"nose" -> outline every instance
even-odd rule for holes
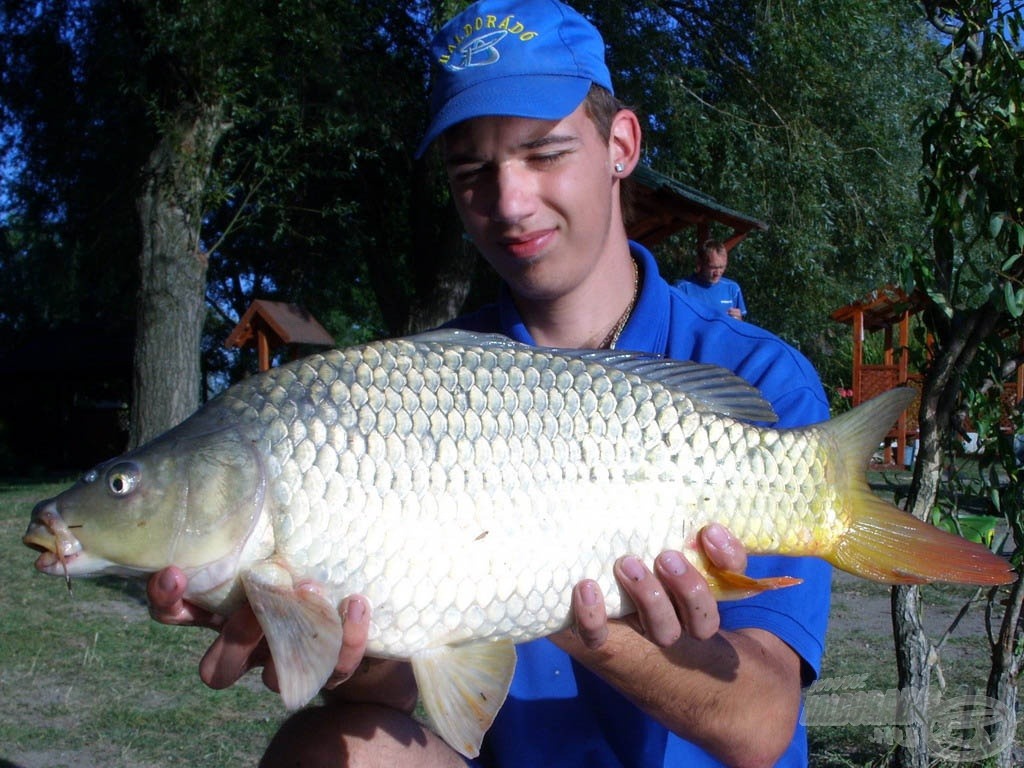
[[[493,180],[493,195],[490,216],[493,220],[508,224],[515,224],[527,218],[533,211],[535,204],[534,182],[528,170],[511,161],[497,166]]]

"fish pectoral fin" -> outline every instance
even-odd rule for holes
[[[802,579],[786,576],[755,578],[736,572],[718,568],[713,565],[705,563],[706,572],[705,577],[712,592],[718,600],[737,600],[753,596],[765,591],[789,587],[802,583]]]
[[[514,645],[506,640],[457,646],[445,646],[416,653],[410,658],[422,703],[429,720],[428,725],[452,747],[468,758],[478,757],[482,740],[506,697],[515,670],[516,654]]]
[[[297,587],[287,569],[273,563],[264,563],[242,573],[241,577],[247,597],[265,634],[275,666],[282,700],[289,709],[299,708],[315,696],[333,672],[342,643],[342,624],[337,608],[321,595],[307,586]]]

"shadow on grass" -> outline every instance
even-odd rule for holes
[[[90,580],[100,587],[115,593],[122,599],[143,605],[147,605],[146,582],[140,579],[128,579],[116,576],[101,576]],[[0,768],[4,768],[1,763]]]

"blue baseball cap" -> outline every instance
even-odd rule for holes
[[[599,31],[575,10],[556,0],[480,0],[449,21],[435,36],[430,49],[432,64],[431,121],[415,157],[420,157],[445,130],[468,119],[484,116],[512,116],[557,121],[572,113],[583,101],[593,82],[613,92],[610,74],[604,60],[605,46]]]

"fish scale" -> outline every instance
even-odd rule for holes
[[[580,527],[608,543],[607,552],[635,551],[648,559],[671,542],[691,539],[695,516],[673,495],[684,519],[667,518],[656,537],[641,528],[629,541],[615,536],[626,495],[636,504],[636,489],[596,484],[595,476],[618,477],[621,473],[597,463],[602,455],[615,457],[615,467],[635,467],[632,472],[680,482],[679,467],[695,463],[683,451],[687,442],[666,440],[661,423],[679,424],[681,413],[695,410],[688,399],[611,369],[536,354],[502,355],[474,350],[421,351],[406,342],[325,356],[320,366],[307,362],[264,384],[269,403],[314,401],[335,380],[347,389],[347,396],[335,397],[341,420],[347,406],[356,411],[350,420],[366,443],[358,447],[347,432],[341,445],[310,444],[313,431],[326,436],[332,424],[302,419],[308,409],[280,406],[275,420],[285,421],[285,430],[268,425],[268,434],[281,435],[271,449],[282,463],[282,473],[267,482],[284,487],[271,495],[290,508],[278,530],[277,549],[289,562],[309,569],[313,578],[335,585],[336,596],[362,591],[371,599],[377,620],[371,633],[370,653],[406,656],[423,642],[424,630],[402,612],[410,585],[427,563],[447,560],[443,580],[487,585],[452,606],[440,601],[419,607],[419,623],[443,626],[441,618],[454,606],[475,638],[509,633],[517,640],[547,633],[566,625],[569,586],[583,577],[597,578],[606,592],[618,594],[602,557],[582,558],[565,582],[535,582]],[[528,536],[539,535],[556,544],[525,553],[515,577],[526,609],[493,622],[484,618],[496,597],[492,588],[494,563],[504,566],[496,550],[526,546],[517,527],[510,530],[499,523],[531,507],[538,522]],[[362,521],[329,514],[321,480],[310,457],[325,450],[360,453],[357,501],[364,512]],[[694,450],[712,449],[712,463],[722,471],[736,443],[746,440],[743,426],[708,413],[697,428],[705,433]],[[583,514],[538,504],[532,489],[544,489],[552,499],[567,499],[574,491],[545,485],[573,482],[582,474],[590,485]],[[395,568],[383,534],[396,524],[399,510],[405,519],[404,537],[420,543],[426,555],[403,558],[405,568]],[[509,440],[539,446],[533,472],[504,472],[493,458],[510,453]],[[522,371],[536,372],[536,391],[516,402],[528,415],[517,427],[506,418],[504,388],[515,394],[517,381],[531,378]],[[434,474],[417,494],[434,498],[421,505],[409,486],[393,482],[401,468],[412,475],[436,462],[447,472]],[[423,377],[420,398],[401,397],[409,378],[398,369],[400,359]],[[591,420],[601,394],[615,398],[605,400],[603,439],[594,439]],[[495,547],[476,546],[460,540],[474,530],[487,530]],[[412,432],[418,410],[434,418],[428,431]],[[367,567],[366,550],[383,552],[373,563],[391,563],[382,573]],[[407,434],[395,434],[397,410],[413,415],[404,422]],[[627,456],[615,450],[622,436],[636,443]],[[574,436],[585,434],[597,447],[587,454]],[[489,373],[493,370],[521,372],[504,376],[504,387]],[[409,443],[429,449],[411,462]],[[236,396],[248,407],[254,396],[243,390]],[[728,507],[741,509],[729,493],[720,497]],[[407,544],[391,535],[396,551],[407,551]],[[443,595],[445,583],[432,583],[429,588]],[[330,522],[326,530],[313,523],[313,517]],[[313,535],[330,545],[312,548]],[[715,518],[716,510],[709,510],[698,523]],[[594,394],[591,409],[580,393]],[[332,502],[352,507],[351,497]],[[481,386],[502,397],[485,397]],[[732,479],[724,475],[718,482],[728,487]],[[608,610],[619,612],[614,596]]]
[[[758,580],[713,569],[696,554],[695,537],[712,520],[727,525],[752,553],[817,554],[854,573],[891,584],[943,580],[999,585],[1014,578],[1007,563],[981,547],[917,521],[870,494],[862,466],[910,398],[908,391],[893,391],[824,425],[784,431],[753,424],[775,418],[755,389],[719,368],[631,353],[534,348],[496,336],[440,331],[317,354],[244,380],[154,442],[97,467],[67,492],[36,505],[24,542],[41,552],[36,568],[68,577],[104,573],[143,576],[174,563],[189,575],[188,599],[223,615],[248,600],[267,637],[285,705],[300,706],[330,677],[341,646],[340,601],[357,592],[370,601],[369,655],[410,660],[431,726],[462,754],[474,755],[508,688],[516,661],[513,645],[568,626],[573,585],[586,577],[599,582],[610,617],[633,611],[612,576],[615,559],[630,552],[648,562],[666,548],[682,550],[705,576],[716,596],[734,598],[795,583],[783,576]]]

